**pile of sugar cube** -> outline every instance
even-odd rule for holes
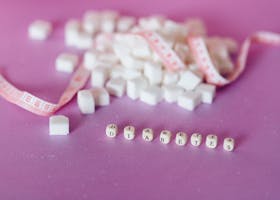
[[[205,146],[209,148],[214,149],[217,147],[218,143],[218,138],[215,134],[210,134],[206,136]],[[136,131],[134,126],[125,126],[123,130],[123,135],[125,139],[129,140],[133,140],[136,136]],[[182,146],[186,145],[188,140],[188,136],[185,132],[181,131],[176,133],[175,139],[175,143],[180,146]],[[172,135],[171,131],[167,130],[162,130],[160,133],[159,139],[161,143],[165,144],[169,144],[171,142],[172,136]],[[113,138],[117,136],[118,132],[118,128],[116,124],[108,124],[105,131],[107,136],[111,138]],[[142,139],[145,141],[149,142],[153,141],[154,137],[154,131],[150,128],[146,128],[142,130]],[[228,138],[224,138],[223,145],[224,150],[228,151],[232,151],[234,150],[235,140],[232,138],[226,137]],[[194,146],[200,146],[202,142],[202,135],[199,133],[193,133],[190,138],[190,143]]]
[[[177,22],[161,15],[155,15],[137,18],[130,16],[122,16],[118,12],[110,10],[104,11],[87,11],[81,19],[71,19],[66,22],[64,29],[64,38],[66,47],[79,49],[84,52],[82,58],[72,53],[64,52],[57,56],[55,63],[56,70],[65,73],[72,73],[79,64],[91,71],[91,88],[80,90],[77,95],[77,104],[82,114],[90,114],[95,112],[96,106],[105,106],[110,104],[110,96],[121,97],[126,95],[133,100],[139,100],[149,105],[155,105],[162,101],[170,103],[177,103],[177,105],[187,110],[192,111],[202,103],[212,104],[216,91],[216,86],[206,83],[202,73],[199,69],[186,40],[188,36],[193,34],[202,36],[206,43],[211,59],[219,72],[219,73],[225,76],[233,71],[234,66],[231,59],[231,55],[237,51],[237,44],[232,38],[211,37],[207,36],[206,29],[203,23],[200,19],[188,19],[183,22]],[[184,68],[174,71],[168,69],[165,65],[160,55],[154,51],[148,41],[137,33],[148,31],[155,33],[161,37],[164,42],[178,57],[184,65]],[[36,20],[29,27],[28,31],[30,39],[37,40],[45,40],[51,36],[52,28],[52,23],[44,20]],[[69,121],[67,117],[63,116],[54,116],[50,118],[50,133],[59,134],[69,134]]]
[[[150,105],[155,105],[164,100],[165,102],[174,103],[183,108],[192,111],[199,105],[203,103],[211,104],[215,96],[216,86],[204,82],[203,75],[199,70],[193,58],[186,40],[189,34],[198,34],[204,37],[212,60],[216,66],[219,66],[219,72],[224,75],[229,74],[233,69],[233,64],[229,56],[237,50],[237,45],[235,41],[229,38],[213,37],[206,36],[206,29],[202,21],[198,19],[188,19],[183,22],[177,22],[160,15],[154,15],[137,19],[131,16],[122,16],[117,11],[108,10],[106,11],[86,11],[82,19],[71,19],[66,22],[64,32],[65,46],[80,49],[84,52],[83,57],[80,64],[91,71],[91,89],[79,91],[77,97],[77,103],[82,113],[89,114],[95,112],[95,106],[104,106],[110,103],[110,95],[118,97],[125,95],[134,100],[139,100]],[[133,34],[142,31],[153,31],[162,37],[164,41],[177,55],[185,65],[185,68],[175,71],[168,70],[164,65],[159,55],[153,50],[148,42],[141,35]],[[69,73],[73,72],[79,63],[79,56],[70,53],[64,52],[57,56],[55,64],[58,71]],[[44,40],[49,37],[52,29],[51,23],[43,20],[37,20],[30,25],[29,30],[30,39]]]

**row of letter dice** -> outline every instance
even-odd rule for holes
[[[135,127],[131,126],[126,126],[123,131],[123,135],[125,139],[129,140],[133,140],[136,136],[136,132]],[[208,148],[212,148],[213,149],[217,147],[218,143],[218,137],[215,135],[210,134],[206,136],[206,140],[205,143]],[[186,145],[186,144],[188,140],[188,135],[184,132],[178,132],[175,137],[175,142],[177,145],[182,146]],[[161,143],[166,144],[170,143],[172,138],[172,133],[168,130],[162,130],[159,138]],[[109,124],[106,128],[106,135],[113,138],[117,136],[118,132],[118,128],[116,124]],[[142,130],[142,139],[146,141],[151,142],[154,138],[154,134],[153,130],[149,128],[146,128]],[[200,146],[202,142],[202,135],[198,133],[193,133],[190,138],[190,143],[194,146]],[[233,151],[234,149],[235,142],[233,138],[225,138],[223,144],[223,146],[224,150],[229,151]]]

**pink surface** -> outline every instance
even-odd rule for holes
[[[121,99],[112,99],[112,104],[104,108],[99,108],[95,114],[90,116],[81,116],[74,100],[58,113],[70,116],[72,133],[69,137],[52,137],[48,135],[48,118],[39,117],[0,99],[0,178],[0,199],[76,199],[207,199],[220,200],[253,199],[257,200],[272,199],[279,199],[280,169],[280,135],[279,104],[280,96],[278,82],[280,69],[279,48],[255,47],[254,46],[250,54],[247,69],[237,82],[220,90],[213,105],[202,105],[194,112],[188,112],[174,105],[163,103],[153,108],[140,102],[134,102],[125,97]],[[212,35],[216,34],[234,37],[240,41],[252,32],[262,29],[280,32],[279,20],[280,16],[279,10],[280,4],[278,0],[262,1],[246,0],[226,1],[215,0],[207,1],[170,0],[144,1],[71,1],[1,1],[0,2],[0,61],[1,69],[6,77],[19,87],[53,102],[57,101],[70,78],[69,76],[55,71],[54,60],[58,53],[65,51],[76,51],[63,47],[63,24],[69,17],[80,17],[85,10],[92,8],[100,9],[107,8],[114,8],[126,13],[138,16],[157,13],[162,13],[176,19],[183,19],[190,16],[199,16],[204,18]],[[203,146],[195,148],[189,144],[185,147],[178,147],[173,143],[166,146],[159,143],[158,138],[159,131],[165,128],[174,131],[183,130],[188,132],[199,131],[204,135],[215,132],[221,139],[228,135],[236,138],[237,147],[234,153],[223,152],[221,142],[216,150],[210,150]],[[55,23],[54,35],[46,42],[30,41],[27,36],[27,26],[33,20],[40,18],[51,20]],[[121,135],[112,140],[105,137],[104,128],[110,122],[116,123],[122,128],[127,124],[136,125],[138,136],[134,141],[125,141]],[[140,136],[140,130],[145,127],[152,127],[156,132],[156,139],[151,143],[144,143]]]

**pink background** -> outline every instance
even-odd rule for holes
[[[0,199],[53,199],[162,199],[193,199],[234,200],[239,199],[250,200],[279,199],[280,167],[280,125],[279,104],[280,96],[278,83],[280,70],[279,48],[270,48],[254,45],[249,56],[248,67],[243,75],[233,84],[220,90],[213,105],[202,105],[194,112],[188,112],[174,105],[162,103],[154,108],[140,102],[135,102],[125,97],[121,99],[113,99],[110,106],[98,109],[94,115],[83,116],[79,113],[75,100],[59,112],[70,117],[71,123],[71,134],[67,137],[52,137],[48,135],[48,118],[39,117],[0,99]],[[76,1],[0,0],[0,68],[6,77],[19,87],[48,100],[56,102],[70,79],[69,75],[56,72],[54,66],[55,57],[61,52],[74,50],[65,48],[63,44],[63,23],[71,17],[81,17],[83,12],[88,9],[102,9],[107,8],[118,9],[124,13],[139,16],[157,13],[161,13],[180,20],[192,16],[198,16],[205,19],[211,35],[221,35],[234,37],[240,41],[253,32],[262,29],[280,32],[279,17],[280,0],[238,0],[232,1],[210,0],[163,0],[140,0],[134,1],[128,0]],[[190,134],[194,131],[200,131],[204,136],[212,132],[219,136],[220,141],[226,136],[235,137],[237,145],[234,153],[223,152],[221,141],[216,151],[208,149],[203,145],[197,149],[189,144],[184,147],[178,147],[173,143],[165,146],[159,143],[158,134],[161,129],[169,129],[173,132],[183,130]],[[47,42],[30,41],[27,36],[27,27],[31,21],[40,18],[55,22],[55,32]],[[134,141],[125,141],[121,135],[112,140],[105,137],[104,128],[110,122],[117,123],[121,129],[128,124],[136,126],[138,135]],[[156,131],[156,139],[151,143],[144,143],[140,136],[141,128],[150,127]]]

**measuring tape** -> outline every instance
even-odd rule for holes
[[[280,35],[275,33],[267,32],[257,32],[245,40],[241,47],[234,72],[230,76],[226,78],[220,75],[217,69],[212,62],[204,40],[201,36],[193,36],[188,38],[188,42],[194,58],[199,68],[204,75],[207,82],[215,85],[222,86],[228,84],[237,79],[244,70],[250,46],[252,43],[256,43],[274,45],[280,45]],[[82,64],[76,71],[70,81],[68,86],[61,96],[57,104],[54,104],[41,99],[25,91],[22,91],[18,89],[10,83],[0,74],[0,94],[4,99],[21,107],[33,113],[44,116],[50,116],[70,101],[81,88],[83,88],[90,76],[90,72]],[[158,55],[167,69],[174,71],[186,68],[185,65],[176,54],[158,34],[153,32],[140,32],[139,35],[146,39],[150,46]],[[112,38],[111,36],[106,36]]]

